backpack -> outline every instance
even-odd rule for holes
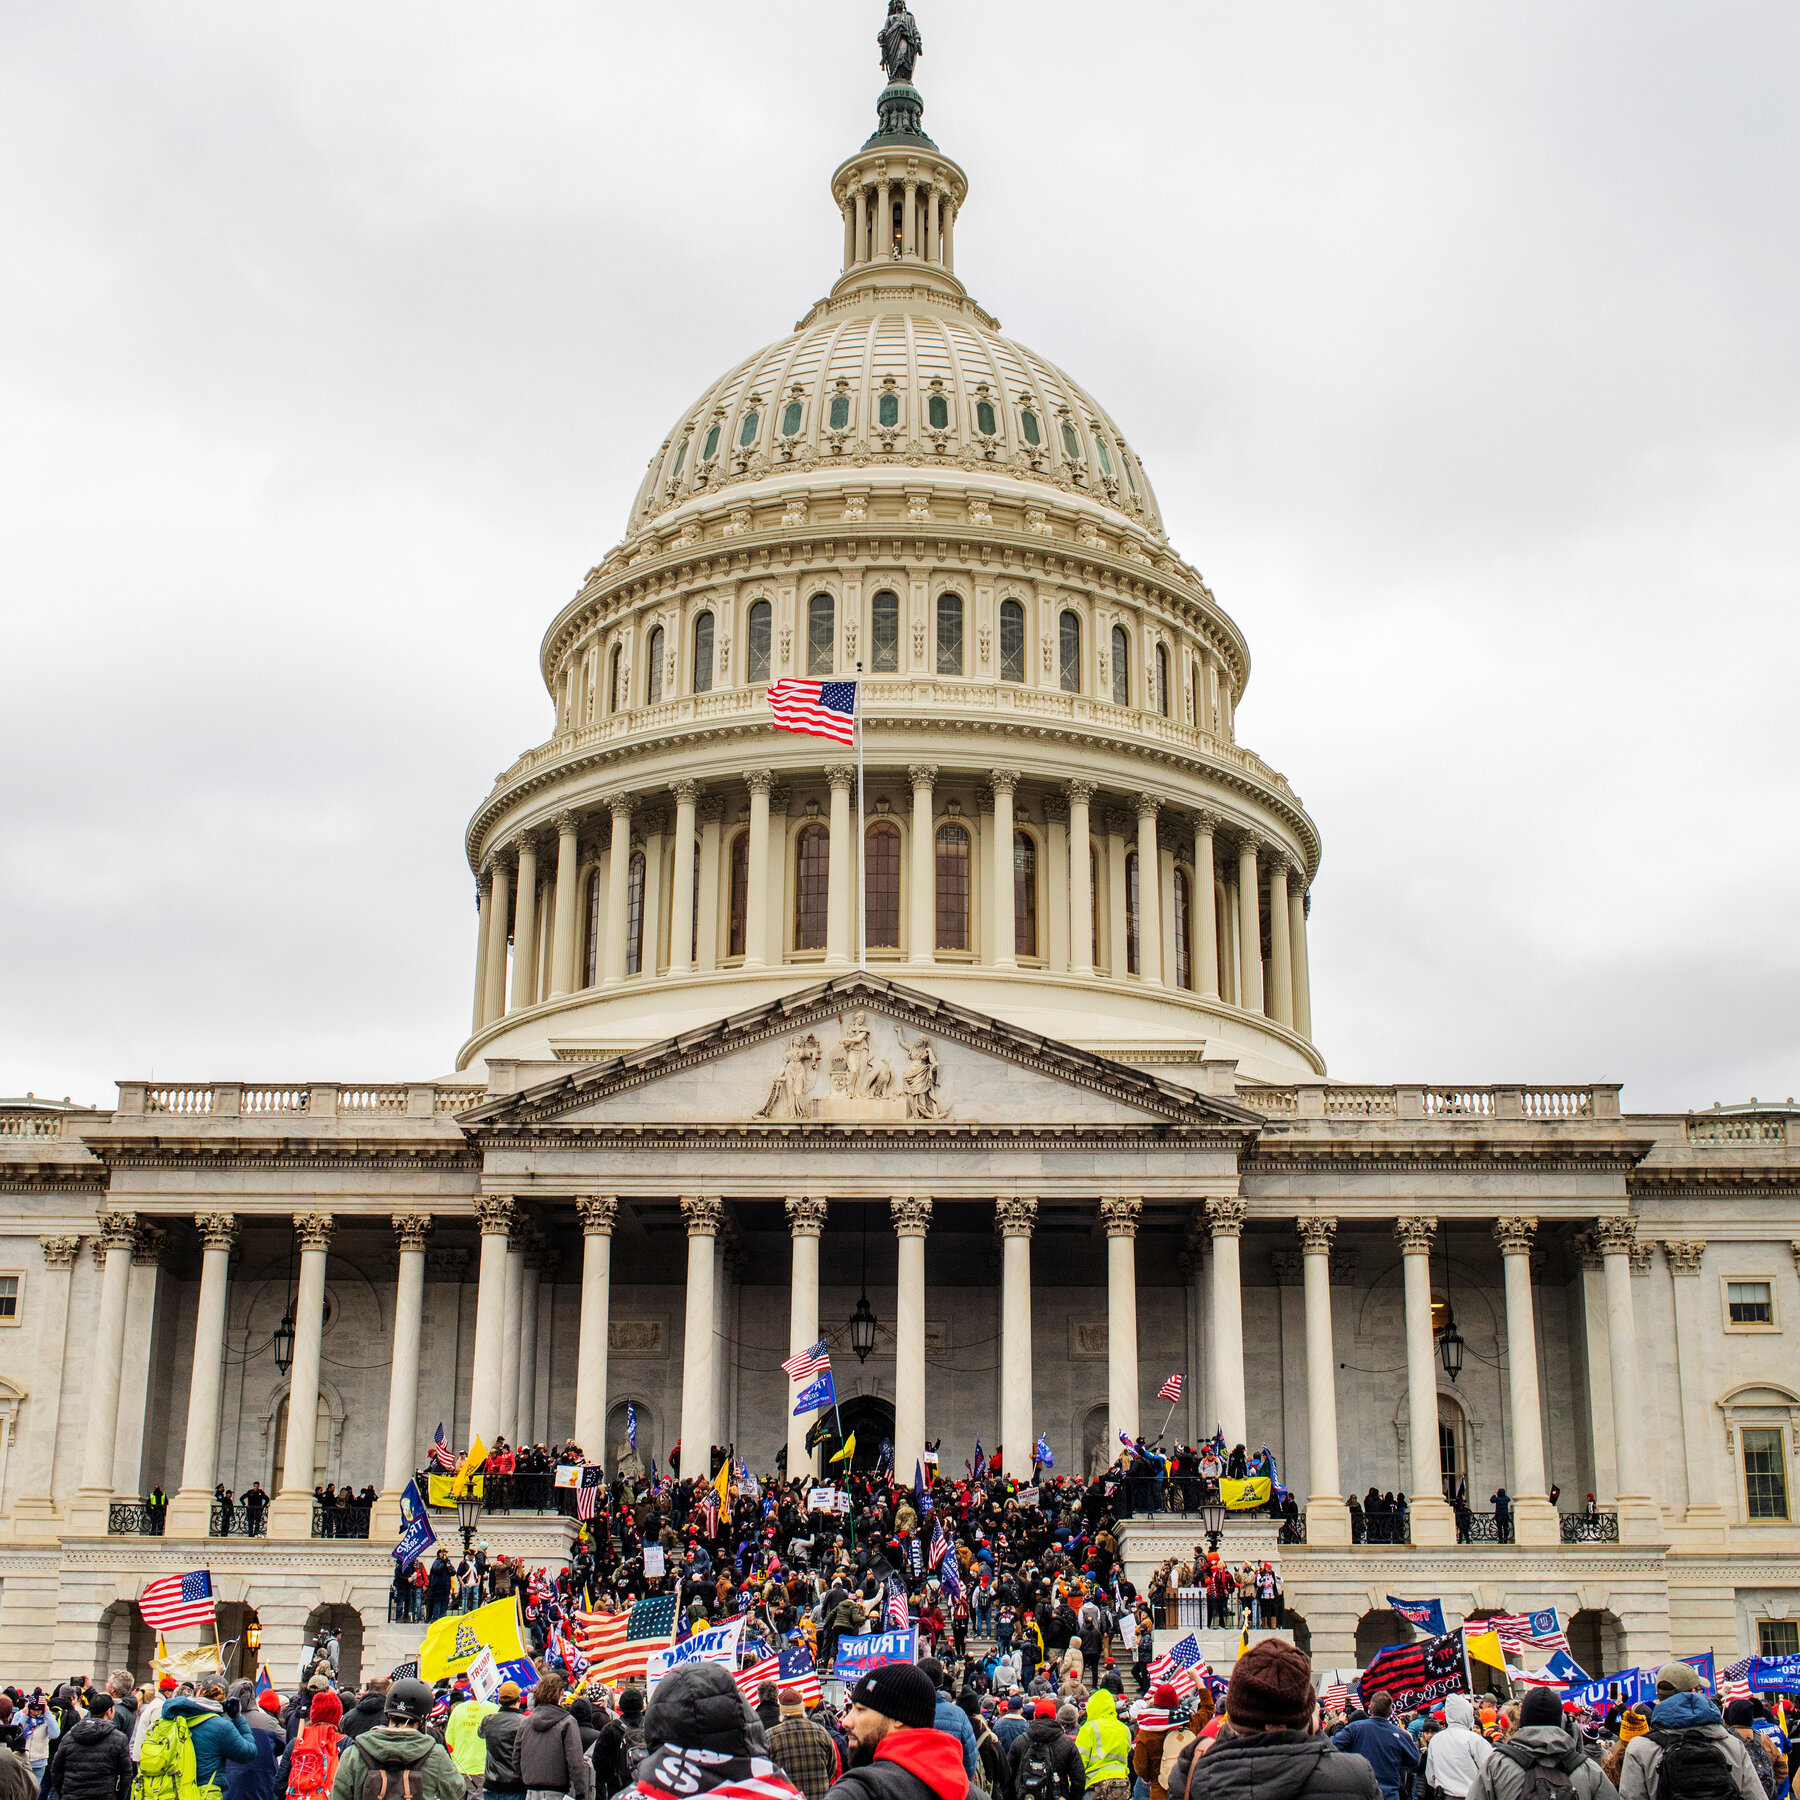
[[[1496,1753],[1505,1756],[1522,1770],[1524,1779],[1520,1800],[1573,1800],[1575,1790],[1569,1775],[1559,1763],[1542,1763],[1528,1747],[1504,1743],[1496,1747]]]
[[[620,1759],[624,1774],[623,1786],[631,1786],[636,1783],[640,1766],[648,1754],[644,1730],[639,1726],[625,1728],[620,1751]]]
[[[1051,1762],[1048,1745],[1030,1745],[1022,1762],[1015,1787],[1016,1800],[1060,1800],[1064,1790],[1064,1779]]]
[[[189,1721],[184,1717],[159,1717],[148,1732],[141,1749],[138,1773],[132,1788],[132,1800],[201,1800],[201,1796],[217,1796],[218,1789],[210,1785],[203,1790],[197,1780],[197,1766]]]
[[[329,1795],[336,1774],[339,1757],[339,1734],[336,1727],[325,1723],[309,1723],[297,1735],[290,1757],[287,1791],[290,1800],[322,1800]]]
[[[1653,1729],[1649,1735],[1662,1750],[1652,1800],[1733,1800],[1739,1789],[1722,1740],[1707,1734],[1704,1726],[1677,1730]]]

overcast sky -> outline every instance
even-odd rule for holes
[[[927,129],[970,173],[958,271],[1009,333],[1063,365],[1109,407],[1152,473],[1172,536],[1246,632],[1255,662],[1239,735],[1289,776],[1324,834],[1312,929],[1315,1031],[1337,1077],[1388,1081],[1621,1080],[1639,1110],[1800,1091],[1794,686],[1800,640],[1799,17],[1790,0],[1109,6],[919,0]],[[872,129],[880,0],[685,4],[65,0],[0,8],[0,601],[3,611],[0,1089],[111,1103],[116,1078],[417,1079],[447,1072],[469,1021],[475,917],[461,829],[496,772],[549,731],[535,653],[545,625],[620,531],[645,463],[686,404],[728,364],[788,330],[836,274],[842,240],[827,178]]]

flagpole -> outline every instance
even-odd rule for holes
[[[858,660],[853,706],[853,724],[857,750],[857,930],[856,941],[858,946],[857,963],[859,969],[867,969],[866,916],[866,793],[864,771],[862,662]]]

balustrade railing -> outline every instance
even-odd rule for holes
[[[338,1111],[345,1114],[405,1114],[409,1092],[405,1085],[375,1087],[340,1088],[338,1098]]]
[[[1392,1089],[1327,1087],[1324,1094],[1324,1109],[1326,1117],[1394,1117],[1397,1111],[1397,1097]]]
[[[124,1502],[114,1501],[108,1506],[107,1534],[155,1537],[163,1536],[166,1505],[153,1505],[146,1499]]]
[[[59,1115],[14,1114],[0,1118],[0,1139],[59,1139],[62,1134],[62,1121]]]
[[[1397,1546],[1410,1544],[1410,1512],[1352,1515],[1352,1544],[1384,1546]]]
[[[326,1507],[315,1502],[312,1517],[312,1536],[316,1539],[368,1539],[372,1504],[368,1502],[353,1502]]]
[[[1493,1117],[1495,1110],[1495,1099],[1492,1090],[1476,1088],[1426,1088],[1424,1101],[1426,1116],[1468,1116]]]
[[[1781,1145],[1785,1142],[1785,1124],[1782,1119],[1741,1116],[1700,1117],[1686,1120],[1686,1139],[1691,1144],[1711,1145],[1722,1144],[1746,1145],[1751,1144]]]
[[[1294,1089],[1268,1086],[1252,1086],[1238,1089],[1235,1098],[1239,1104],[1270,1117],[1292,1117],[1297,1112],[1297,1097]]]
[[[1504,1517],[1493,1512],[1465,1512],[1458,1515],[1458,1542],[1509,1544],[1515,1542],[1513,1514],[1509,1511]]]
[[[209,1535],[218,1538],[233,1536],[256,1537],[267,1536],[268,1504],[266,1500],[259,1503],[240,1499],[228,1506],[215,1500],[209,1512]]]
[[[1525,1088],[1522,1093],[1522,1108],[1527,1117],[1538,1118],[1593,1117],[1593,1097],[1590,1088]]]
[[[247,1117],[283,1113],[306,1113],[310,1105],[310,1091],[307,1087],[284,1086],[245,1086],[241,1091],[240,1112]]]
[[[1595,1543],[1616,1543],[1619,1539],[1619,1521],[1617,1512],[1596,1511],[1590,1512],[1564,1513],[1560,1515],[1561,1541],[1566,1544]]]
[[[145,1111],[190,1115],[210,1114],[214,1108],[214,1087],[210,1084],[190,1084],[186,1085],[152,1085],[145,1089]]]

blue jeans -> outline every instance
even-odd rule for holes
[[[972,1621],[975,1629],[979,1635],[987,1635],[989,1631],[992,1603],[991,1598],[985,1598],[977,1594],[971,1601]]]

